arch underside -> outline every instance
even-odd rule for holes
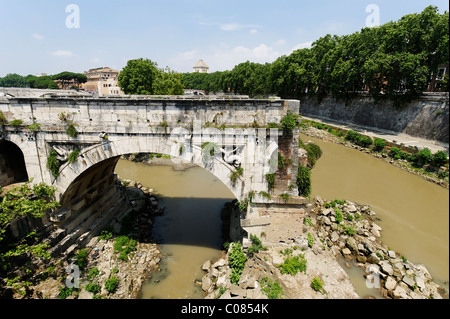
[[[25,163],[24,155],[22,151],[15,143],[5,140],[0,140],[0,187],[6,186],[12,184],[22,182],[26,182],[28,179],[28,175]]]
[[[143,145],[128,139],[121,141],[109,141],[89,147],[81,152],[76,162],[71,164],[68,163],[61,167],[60,176],[54,181],[53,185],[58,189],[59,199],[62,205],[70,203],[87,196],[89,198],[94,194],[107,188],[114,182],[114,170],[120,156],[128,154],[143,153],[157,153],[169,155],[173,153],[168,143],[155,143]],[[224,183],[238,200],[240,200],[245,197],[248,191],[245,187],[242,177],[238,177],[233,184],[230,179],[231,172],[235,170],[234,166],[225,162],[220,156],[211,156],[209,163],[197,158],[201,155],[201,147],[194,150],[189,150],[196,154],[190,157],[191,162],[207,170]],[[175,161],[185,161],[190,155],[172,158]]]

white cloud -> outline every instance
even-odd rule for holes
[[[41,35],[37,33],[33,33],[35,34],[32,34],[32,37],[36,40],[40,40],[38,41],[43,40],[45,39],[44,36]]]
[[[300,49],[311,48],[312,46],[313,41],[308,41],[310,42],[304,42],[297,45],[289,52],[291,53],[295,51]]]
[[[253,30],[250,30],[250,34],[257,34],[259,31],[255,29],[251,29]]]
[[[198,24],[202,25],[211,26],[218,26],[220,30],[225,31],[236,31],[244,29],[253,29],[249,32],[253,33],[258,30],[255,30],[262,27],[258,25],[249,24],[229,23],[207,23],[201,22]]]
[[[275,42],[276,47],[277,46],[281,46],[287,43],[286,42],[284,39],[281,39]]]
[[[56,50],[56,51],[49,53],[52,55],[58,57],[72,57],[76,55],[72,52],[67,50]]]

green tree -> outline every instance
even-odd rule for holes
[[[129,60],[127,64],[120,73],[118,77],[118,83],[120,87],[125,94],[142,95],[149,95],[154,94],[154,84],[159,72],[156,63],[148,59],[139,58],[141,59]]]
[[[120,73],[118,79],[118,83],[125,94],[140,95],[180,95],[184,93],[182,80],[183,74],[175,72],[166,67],[165,69],[159,69],[156,63],[148,59],[139,58],[141,59],[129,60],[124,68]]]
[[[18,74],[14,73],[10,74],[8,74],[5,76],[6,77],[0,78],[0,87],[26,87],[27,85],[26,81],[24,77]]]
[[[181,73],[177,73],[171,70],[168,67],[163,70],[160,70],[155,82],[155,90],[154,94],[169,95],[180,95],[184,94],[183,84],[182,83],[182,79],[183,75]]]

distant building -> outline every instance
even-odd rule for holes
[[[436,74],[432,74],[428,88],[428,92],[444,92],[446,91],[448,87],[445,87],[442,83],[442,82],[447,75],[448,78],[449,68],[449,64],[441,64],[438,69],[438,73]]]
[[[112,69],[108,67],[98,68],[92,69],[84,73],[87,77],[87,82],[83,84],[83,88],[85,91],[98,93],[100,96],[107,95],[119,95],[123,93],[118,85],[118,79],[119,71]]]
[[[194,64],[193,71],[195,73],[209,73],[209,66],[202,60],[200,60]]]

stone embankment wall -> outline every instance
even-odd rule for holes
[[[436,140],[445,143],[449,143],[449,99],[448,95],[432,94],[425,94],[425,95],[403,106],[395,106],[393,102],[386,99],[382,99],[376,103],[373,98],[367,95],[360,95],[353,99],[347,103],[343,100],[337,101],[331,96],[326,97],[320,104],[315,98],[306,98],[301,101],[300,113],[305,115],[322,119],[342,122],[348,124],[353,124],[387,131],[391,132],[402,133],[421,138],[432,140]]]

